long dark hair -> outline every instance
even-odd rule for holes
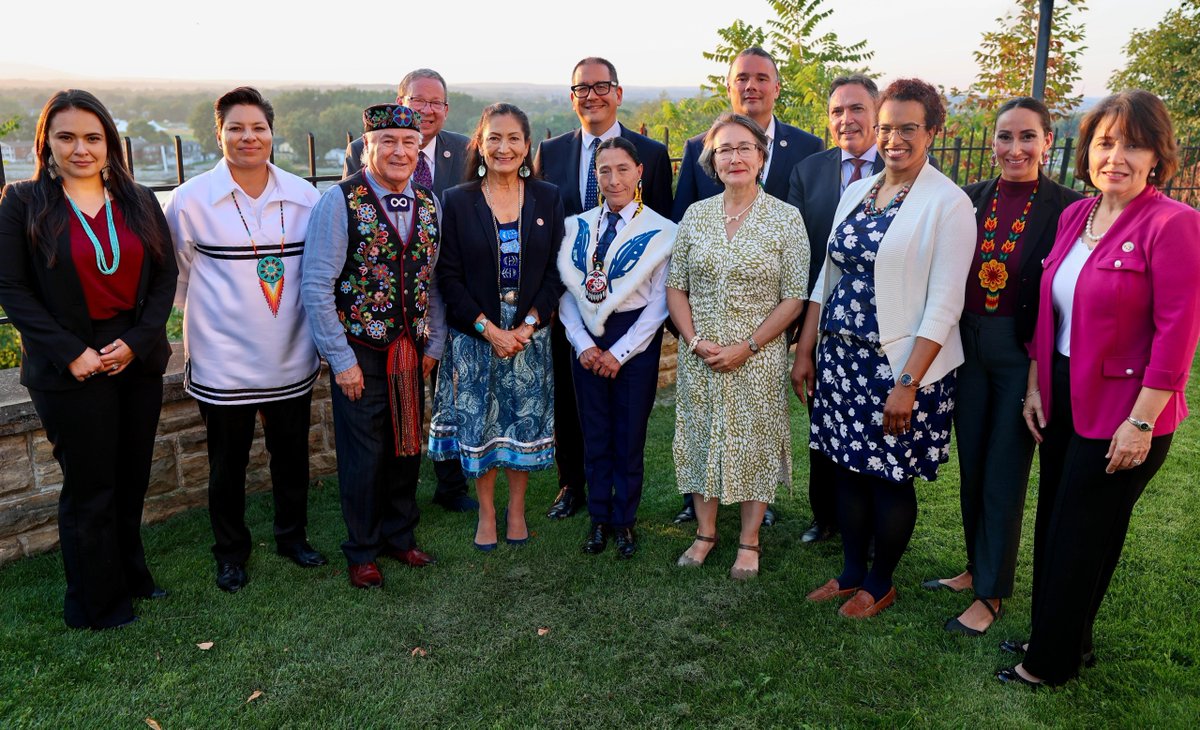
[[[109,112],[93,94],[82,90],[68,89],[57,92],[48,100],[39,117],[35,134],[35,166],[27,226],[27,233],[33,253],[43,255],[49,268],[56,265],[57,238],[69,227],[62,181],[55,172],[49,138],[51,123],[58,113],[70,109],[86,111],[97,117],[104,131],[107,154],[105,187],[114,200],[120,204],[127,227],[141,239],[145,248],[157,262],[162,260],[166,243],[152,206],[157,206],[157,200],[135,183],[125,160],[119,132]]]
[[[476,128],[470,139],[467,152],[468,161],[465,173],[466,179],[478,183],[480,179],[478,168],[482,165],[486,166],[480,149],[483,141],[482,136],[490,119],[494,116],[510,115],[517,119],[527,140],[530,144],[530,149],[522,163],[532,172],[533,168],[531,130],[531,126],[527,115],[518,107],[510,103],[498,102],[487,106],[482,112]]]

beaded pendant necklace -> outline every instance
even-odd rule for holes
[[[1013,221],[1006,239],[997,253],[995,249],[995,239],[998,227],[998,205],[1000,194],[1000,186],[998,182],[989,211],[983,225],[983,241],[980,247],[981,266],[978,275],[981,287],[987,291],[985,298],[985,311],[992,314],[998,310],[1000,291],[1004,289],[1009,275],[1006,264],[1008,257],[1015,249],[1016,242],[1025,230],[1027,218],[1040,184],[1039,180],[1035,185],[1018,218]]]
[[[497,278],[497,291],[501,289],[502,278],[501,273],[501,257],[505,242],[501,240],[498,220],[495,213],[486,176],[482,181],[481,185],[484,196],[492,216],[492,220],[497,244],[496,264]],[[521,261],[519,254],[522,240],[522,219],[524,195],[524,181],[518,181],[518,198],[517,237],[515,243],[515,251],[518,255],[516,270],[516,280],[519,286]]]
[[[864,202],[863,209],[864,214],[872,218],[879,218],[889,210],[899,206],[906,197],[912,187],[912,182],[906,183],[895,195],[888,204],[881,209],[877,207],[877,199],[885,178],[881,175],[871,188]]]
[[[279,256],[269,254],[259,258],[257,266],[257,274],[263,295],[273,316],[277,318],[282,299],[285,266],[282,257],[285,245],[285,229],[284,224],[283,201],[279,201],[279,207],[281,235]],[[251,244],[255,257],[259,256],[257,247],[234,191],[231,191],[231,196]]]
[[[78,219],[86,235],[94,247],[96,258],[97,267],[101,274],[108,276],[114,275],[120,265],[120,249],[118,237],[115,228],[112,212],[111,199],[105,193],[105,210],[106,214],[110,249],[112,253],[112,261],[111,265],[106,261],[103,248],[98,238],[88,222],[72,198],[64,189],[64,194]]]
[[[595,226],[596,234],[592,257],[592,269],[585,278],[584,283],[585,296],[590,302],[598,304],[606,300],[608,288],[608,277],[604,269],[604,260],[600,254],[599,245],[602,237],[601,230],[604,214],[604,206],[602,205],[598,213]],[[639,201],[631,220],[636,218],[644,209],[643,201]]]

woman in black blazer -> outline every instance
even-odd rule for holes
[[[1036,321],[1042,262],[1053,245],[1060,212],[1081,195],[1052,181],[1043,172],[1053,141],[1050,113],[1040,100],[1020,96],[999,107],[993,139],[993,164],[1000,168],[1000,176],[964,188],[975,207],[978,226],[977,248],[967,280],[964,312],[960,324],[966,362],[958,369],[959,389],[954,417],[961,479],[961,507],[967,555],[966,571],[953,578],[926,581],[925,588],[961,591],[973,589],[974,599],[965,611],[945,624],[946,631],[972,636],[982,635],[1000,614],[1002,599],[1012,596],[1024,505],[1034,446],[1021,414],[1029,368],[1027,348]]]
[[[108,111],[90,92],[68,89],[52,96],[40,114],[35,141],[34,179],[7,186],[0,201],[0,303],[22,336],[21,381],[28,389],[63,474],[58,523],[67,585],[63,618],[70,627],[99,629],[129,624],[135,620],[131,599],[163,597],[145,563],[140,526],[162,396],[162,377],[171,353],[165,330],[177,280],[167,224],[153,193],[135,184],[124,159],[119,134]]]
[[[434,460],[460,459],[464,474],[475,479],[480,506],[474,545],[486,552],[497,546],[494,488],[498,468],[504,468],[510,490],[505,539],[510,544],[524,544],[528,538],[524,501],[529,472],[554,466],[553,376],[548,325],[563,289],[556,268],[557,251],[564,234],[564,210],[556,186],[530,178],[530,124],[518,107],[500,102],[484,109],[468,151],[470,181],[444,192],[441,249],[436,270],[437,283],[446,306],[450,332],[436,388],[428,452]]]

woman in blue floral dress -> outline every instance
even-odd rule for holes
[[[928,163],[927,151],[946,114],[936,90],[919,80],[900,80],[882,94],[877,142],[886,170],[848,187],[837,210],[826,259],[812,299],[822,306],[809,308],[793,370],[793,386],[802,400],[813,397],[810,446],[831,463],[830,472],[837,475],[838,520],[843,534],[844,565],[842,574],[809,594],[809,600],[824,601],[851,596],[839,611],[843,616],[861,618],[875,615],[896,600],[892,575],[912,536],[917,510],[914,477],[935,480],[939,465],[948,460],[956,367],[964,360],[957,325],[963,302],[962,280],[969,266],[975,232],[970,202],[957,186]],[[802,354],[812,352],[819,330],[821,338],[814,362]],[[875,560],[868,566],[870,539],[876,540]]]

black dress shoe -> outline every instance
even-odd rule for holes
[[[693,505],[689,503],[674,517],[673,522],[675,524],[679,524],[696,521],[696,516]]]
[[[632,528],[618,528],[615,532],[615,547],[618,559],[628,559],[633,557],[637,550],[636,538]]]
[[[594,555],[601,553],[605,550],[609,539],[610,529],[608,525],[601,523],[593,523],[591,530],[586,540],[581,549],[585,554]]]
[[[560,490],[554,502],[547,512],[548,519],[564,519],[574,515],[585,505],[585,499],[578,491],[568,486],[564,486]]]
[[[773,526],[777,520],[776,516],[770,506],[768,506],[765,511],[762,521],[762,526],[769,527]]]
[[[996,679],[1004,684],[1026,685],[1035,691],[1045,683],[1040,681],[1036,682],[1030,681],[1019,674],[1015,666],[999,670],[995,675]]]
[[[149,593],[134,596],[134,598],[149,600],[154,600],[166,598],[169,594],[167,590],[156,585],[155,585]]]
[[[814,520],[806,531],[801,535],[801,543],[810,543],[821,542],[830,539],[836,532],[831,526],[823,524]]]
[[[327,558],[314,549],[306,542],[302,542],[291,545],[277,547],[278,554],[289,559],[297,565],[306,568],[323,566],[328,563]]]
[[[217,578],[216,582],[218,587],[225,592],[232,593],[236,592],[245,586],[248,582],[248,578],[244,564],[240,563],[227,562],[218,564]]]
[[[442,495],[434,494],[433,503],[450,512],[473,512],[478,510],[478,502],[464,493],[448,495]]]
[[[1004,652],[1023,656],[1026,652],[1025,646],[1028,641],[1010,640],[1005,640],[999,643],[1000,650]],[[1082,653],[1080,661],[1086,668],[1093,668],[1097,662],[1094,651],[1095,650]]]

